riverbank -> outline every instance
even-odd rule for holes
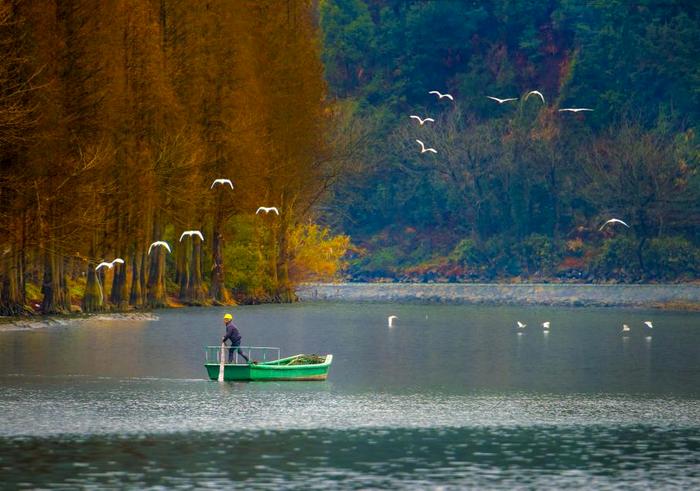
[[[17,330],[22,331],[47,328],[48,327],[60,327],[75,324],[73,323],[90,320],[96,321],[159,321],[159,316],[150,312],[139,312],[131,311],[129,312],[124,312],[81,314],[69,314],[44,316],[36,315],[21,317],[14,317],[4,316],[0,317],[0,331],[13,331]]]
[[[456,283],[442,284],[388,283],[315,283],[302,285],[296,289],[300,301],[400,302],[412,302],[462,304],[501,304],[524,305],[630,307],[700,311],[700,284],[613,285],[581,284],[502,284]]]

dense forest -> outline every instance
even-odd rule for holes
[[[300,1],[72,0],[25,1],[0,0],[0,312],[4,314],[66,312],[81,305],[83,311],[161,306],[174,302],[189,304],[229,303],[234,298],[246,301],[292,300],[294,283],[304,279],[334,276],[349,240],[314,224],[315,207],[352,154],[351,130],[333,104],[326,104],[317,11],[312,1]],[[278,213],[255,213],[260,206],[277,207]],[[148,247],[154,241],[166,241],[172,253],[162,246]],[[201,231],[199,235],[180,236],[187,229]],[[231,179],[231,184],[213,184],[220,178]],[[98,265],[118,258],[111,268]]]
[[[458,281],[535,279],[581,281],[659,281],[696,279],[700,271],[700,183],[697,129],[700,112],[700,11],[695,1],[527,1],[324,0],[320,4],[320,21],[324,39],[323,58],[330,95],[371,132],[361,168],[343,176],[324,203],[326,224],[351,236],[357,247],[348,272],[354,279],[389,279],[409,281]],[[429,94],[433,90],[452,94],[455,102]],[[420,153],[417,138],[438,153]],[[617,223],[599,228],[612,217],[624,220],[631,228]],[[421,126],[411,115],[435,119]],[[589,108],[593,111],[567,112],[562,108]],[[486,96],[518,99],[500,103]],[[544,96],[522,97],[533,89]]]
[[[296,282],[337,277],[415,281],[547,280],[598,281],[694,280],[700,272],[700,149],[696,135],[700,110],[700,9],[691,1],[641,2],[350,0],[52,0],[44,1],[0,0],[0,314],[47,313],[148,307],[293,300]],[[601,225],[615,216],[629,224]],[[435,90],[453,95],[454,101],[428,93]],[[418,139],[434,149],[421,154]],[[410,114],[434,119],[421,125]],[[258,212],[259,207],[275,207],[277,212]]]

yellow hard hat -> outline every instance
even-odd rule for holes
[[[233,318],[232,314],[228,313],[224,315],[224,320],[227,321],[232,320]]]

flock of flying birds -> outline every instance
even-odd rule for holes
[[[97,271],[104,267],[111,269],[113,268],[115,264],[123,264],[126,262],[121,258],[117,257],[110,262],[102,261],[95,267],[95,271]],[[204,237],[201,231],[197,230],[188,230],[181,233],[179,240],[180,243],[186,237],[198,237],[203,243]],[[149,256],[155,247],[164,247],[170,254],[172,251],[170,245],[166,242],[161,240],[157,240],[150,244],[148,251]],[[212,182],[211,189],[218,185],[229,185],[232,191],[234,188],[232,181],[230,179],[218,178]],[[269,207],[261,206],[256,210],[256,215],[263,211],[265,214],[274,213],[279,216],[279,211],[277,207]]]
[[[431,147],[427,147],[423,141],[416,139],[416,143],[420,146],[420,154],[429,153],[438,154],[437,150]],[[421,127],[428,123],[434,123],[435,119],[428,117],[422,118],[417,115],[410,115],[410,119],[416,120]],[[561,108],[557,112],[567,112],[576,113],[580,112],[593,111],[591,108],[579,107],[571,107],[569,108]],[[602,224],[599,231],[601,231],[609,224],[619,223],[630,229],[630,225],[617,218],[611,218]],[[454,97],[448,93],[443,94],[435,89],[428,94],[437,96],[438,100],[447,99],[454,102]],[[526,101],[531,95],[539,97],[544,105],[546,104],[544,96],[540,91],[532,90],[523,97]],[[500,104],[518,100],[518,98],[512,97],[503,99],[491,96],[486,97]],[[388,327],[394,327],[394,321],[399,319],[396,315],[392,315],[387,318]],[[550,329],[550,321],[546,321],[542,323],[542,329],[544,333],[548,333]],[[523,330],[527,325],[517,320],[518,334],[522,334]],[[626,324],[623,324],[622,333],[627,333],[631,331],[630,327]],[[651,321],[645,321],[644,324],[650,329],[654,328]]]
[[[519,335],[523,334],[525,327],[528,325],[520,321],[516,321],[517,331]],[[550,329],[551,323],[550,321],[546,321],[542,323],[542,333],[548,334]],[[394,327],[394,321],[398,320],[398,316],[394,315],[390,315],[387,320],[389,328]],[[630,332],[631,328],[627,324],[623,324],[622,329],[623,336]],[[644,325],[649,329],[653,329],[653,325],[652,321],[644,321]]]
[[[431,147],[427,147],[423,141],[416,139],[415,141],[420,147],[420,154],[429,153],[438,154],[437,150]],[[454,97],[448,93],[442,93],[436,90],[432,90],[427,94],[436,96],[438,101],[442,99],[448,99],[454,103]],[[594,109],[583,107],[568,107],[559,109],[558,112],[569,112],[574,113],[592,111]],[[416,120],[421,127],[428,123],[434,123],[435,119],[428,117],[422,118],[417,115],[410,115],[410,119]],[[527,100],[531,96],[536,96],[540,98],[543,104],[546,104],[544,95],[539,90],[531,90],[524,95],[523,100]],[[485,96],[501,105],[508,102],[519,100],[517,97],[501,98],[490,96]],[[619,223],[629,228],[628,224],[617,218],[613,218],[608,220],[600,227],[599,231],[602,231],[605,226],[612,223]]]

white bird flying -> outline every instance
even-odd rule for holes
[[[398,319],[398,317],[394,315],[388,317],[388,325],[389,327],[393,327],[393,323],[394,319]]]
[[[630,328],[627,324],[623,324],[622,331],[623,332],[630,332]]]
[[[517,324],[518,328],[522,329],[526,327],[526,324],[523,323],[519,321],[517,321]]]
[[[424,144],[421,140],[416,139],[415,141],[421,146],[421,153],[431,152],[435,154],[437,154],[437,151],[433,148],[426,148]]]
[[[653,325],[651,321],[645,321],[644,324],[650,328],[653,328]]]
[[[179,241],[181,242],[184,237],[187,236],[198,236],[203,242],[204,240],[203,234],[200,231],[196,230],[187,230],[189,231],[184,231],[181,235]]]
[[[530,95],[536,95],[540,97],[544,105],[545,103],[545,99],[542,93],[536,90],[533,90],[529,92],[526,95],[524,99],[527,100]]]
[[[219,184],[223,185],[227,184],[232,188],[230,189],[234,189],[232,182],[228,179],[220,178],[214,180],[210,188],[211,190],[215,185]]]
[[[416,115],[410,115],[411,120],[412,119],[416,119],[419,123],[421,127],[422,126],[427,122],[434,122],[436,121],[432,118],[426,117],[428,118],[422,119]]]
[[[571,112],[575,113],[583,111],[593,111],[593,109],[587,108],[564,108],[557,110],[560,112]]]
[[[170,246],[164,241],[154,241],[149,247],[148,252],[149,256],[153,247],[161,246],[166,248],[170,254],[172,252]]]
[[[434,90],[432,91],[430,91],[429,94],[434,94],[438,96],[438,99],[447,98],[451,100],[451,101],[455,101],[454,100],[453,96],[448,93],[443,94],[438,91]]]
[[[620,223],[629,228],[631,227],[623,221],[619,219],[615,218],[612,218],[604,223],[600,228],[599,231],[602,231],[605,226],[610,223]]]
[[[256,212],[256,216],[260,211],[267,213],[273,212],[279,215],[279,212],[277,208],[275,207],[264,207],[262,206],[258,208]]]
[[[518,99],[516,98],[509,98],[501,99],[496,97],[490,96],[486,96],[486,97],[495,101],[499,103],[500,104],[502,104],[509,101],[514,101]]]
[[[548,330],[550,327],[550,321],[546,321],[545,323],[544,321],[542,325],[544,330]]]
[[[97,271],[103,267],[107,266],[110,270],[111,269],[113,268],[115,263],[124,264],[125,262],[123,259],[119,258],[115,258],[113,261],[109,262],[101,262],[95,269],[95,271]]]

